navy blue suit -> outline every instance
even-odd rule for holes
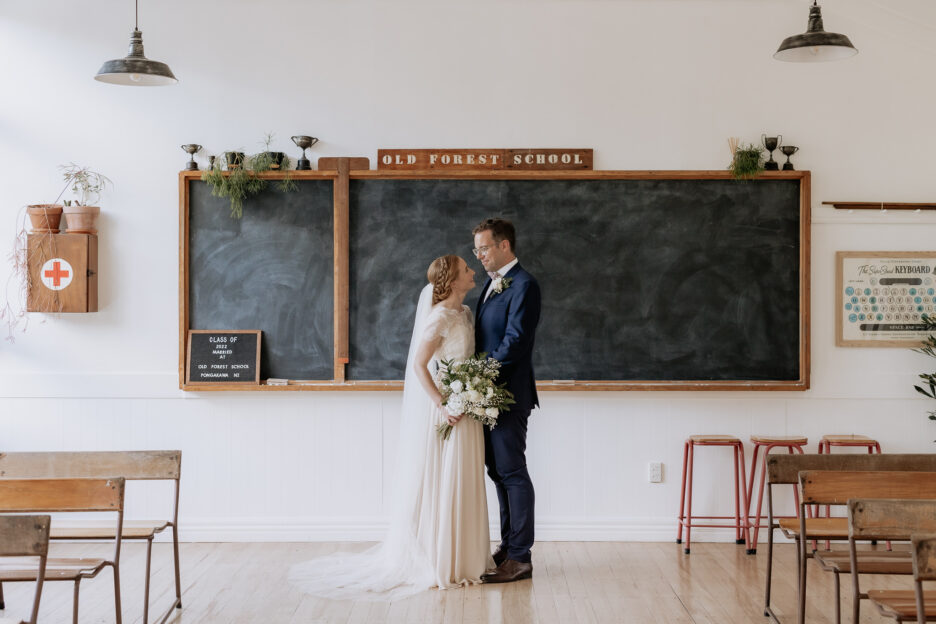
[[[501,547],[510,559],[522,562],[531,562],[530,550],[534,540],[534,488],[528,473],[525,456],[527,423],[531,411],[538,403],[532,360],[535,331],[540,317],[541,297],[538,282],[517,263],[504,277],[511,279],[510,285],[500,293],[492,292],[485,302],[484,298],[491,281],[486,281],[477,305],[475,331],[476,351],[485,353],[501,362],[499,383],[506,383],[507,389],[513,393],[516,402],[508,414],[502,412],[494,429],[485,428],[485,462],[498,494],[501,525]]]

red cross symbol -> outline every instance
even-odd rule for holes
[[[61,269],[61,264],[58,260],[53,263],[53,269],[44,271],[44,277],[51,278],[53,279],[53,285],[57,287],[61,285],[61,279],[64,278],[69,277],[69,271]]]

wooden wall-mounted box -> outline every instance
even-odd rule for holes
[[[97,280],[98,258],[98,240],[95,234],[50,234],[39,233],[28,235],[27,250],[28,254],[29,287],[26,311],[55,313],[94,312],[98,310]]]

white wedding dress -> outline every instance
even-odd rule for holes
[[[413,366],[415,352],[421,342],[441,337],[442,341],[429,362],[430,372],[435,372],[439,360],[463,359],[474,354],[473,316],[467,305],[458,310],[431,305],[431,285],[421,292],[407,364],[399,444],[394,479],[393,506],[388,534],[384,541],[361,553],[329,555],[294,565],[288,579],[303,592],[327,598],[361,600],[397,600],[434,587],[449,588],[480,582],[480,576],[494,565],[490,552],[490,539],[484,477],[484,442],[482,424],[465,416],[454,427],[448,440],[440,440],[435,429],[444,422],[445,414],[434,406],[416,378]]]

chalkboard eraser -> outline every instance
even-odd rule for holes
[[[553,380],[552,383],[557,384],[574,384],[576,380]]]
[[[288,385],[288,379],[272,378],[268,378],[266,381],[266,385],[277,386],[283,386]]]

